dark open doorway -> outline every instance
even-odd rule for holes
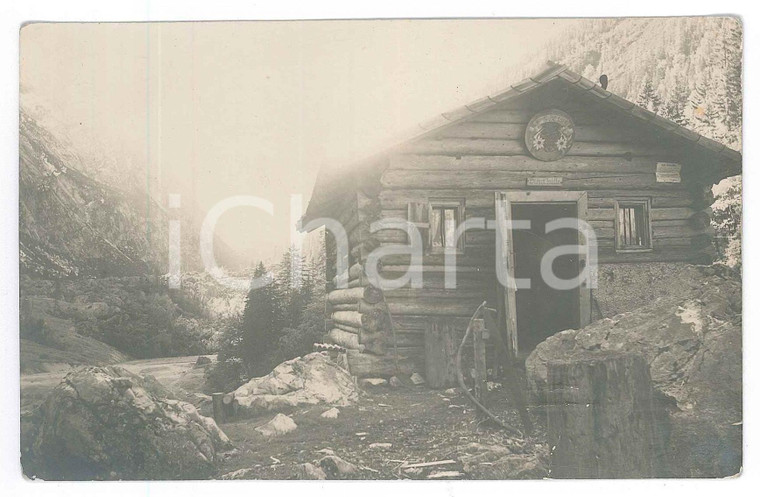
[[[530,353],[537,345],[548,337],[562,330],[580,327],[579,307],[579,289],[561,290],[553,288],[542,278],[540,267],[542,259],[549,249],[562,245],[576,245],[578,241],[578,232],[573,229],[559,229],[546,233],[546,223],[559,218],[576,218],[578,213],[576,202],[558,202],[542,203],[511,203],[511,216],[514,221],[529,220],[531,224],[530,229],[512,229],[514,253],[514,278],[530,278],[531,284],[530,289],[518,289],[515,296],[516,310],[518,354],[524,356]],[[571,279],[579,274],[579,255],[563,255],[556,258],[552,266],[555,275],[561,279]]]

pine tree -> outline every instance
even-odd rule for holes
[[[690,96],[689,101],[691,112],[690,127],[696,131],[703,134],[714,136],[717,122],[715,108],[714,97],[715,93],[707,77],[704,77],[698,84]]]
[[[688,89],[685,85],[678,83],[673,89],[668,99],[663,108],[662,115],[676,123],[683,126],[687,126],[689,122],[686,112],[686,107],[688,103],[688,98],[689,94]]]
[[[724,120],[729,132],[728,140],[730,145],[738,145],[741,137],[742,111],[742,30],[740,22],[734,19],[730,19],[726,21],[729,25],[728,31],[724,37],[724,50],[726,54],[725,99],[725,113]]]
[[[661,104],[661,100],[654,89],[650,79],[646,79],[644,84],[636,100],[636,104],[651,111],[656,113],[660,110]]]
[[[278,304],[275,285],[271,283],[259,288],[252,288],[248,295],[243,315],[243,329],[241,349],[241,355],[249,372],[253,376],[258,376],[268,373],[276,363],[275,353],[277,346],[279,325],[281,321],[281,314]],[[254,277],[259,278],[264,277],[267,273],[267,269],[260,261],[254,271]]]

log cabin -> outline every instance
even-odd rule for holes
[[[711,220],[712,186],[722,179],[741,173],[742,154],[633,104],[559,64],[550,63],[537,74],[502,91],[438,116],[405,141],[349,168],[321,170],[301,226],[312,231],[328,219],[338,220],[344,228],[349,248],[338,252],[336,235],[325,229],[327,264],[326,340],[346,348],[349,368],[357,377],[384,377],[421,372],[433,387],[450,386],[454,380],[448,362],[480,302],[498,311],[495,327],[512,359],[524,359],[539,342],[561,330],[586,326],[591,321],[629,310],[676,289],[669,288],[671,276],[693,264],[708,264],[714,256]],[[575,217],[593,228],[596,258],[592,276],[574,289],[556,289],[540,281],[540,265],[549,250],[569,244],[588,245],[593,241],[587,233],[566,229],[546,230],[548,221]],[[378,275],[388,280],[420,272],[423,284],[386,288],[369,279],[367,263],[375,249],[409,244],[407,232],[397,229],[372,230],[372,224],[384,219],[404,219],[419,229],[423,253],[420,259],[404,253],[388,253],[376,263]],[[570,278],[583,272],[590,250],[558,256],[550,265],[558,277]],[[456,288],[446,284],[444,265],[447,250],[456,256]],[[515,288],[498,277],[499,261],[511,278],[531,278],[531,288]],[[486,219],[458,236],[455,228],[470,219]],[[530,229],[509,228],[507,221],[530,220]],[[504,236],[492,227],[503,227]]]

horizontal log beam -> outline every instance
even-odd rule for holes
[[[659,221],[662,220],[672,220],[687,219],[692,216],[696,212],[694,209],[687,207],[674,207],[670,208],[651,208],[651,219]],[[614,208],[610,207],[603,208],[588,208],[588,220],[614,220],[615,217]]]
[[[388,303],[389,310],[393,316],[406,314],[411,315],[452,316],[466,316],[471,315],[482,301],[473,300],[469,301],[464,300],[453,302],[434,300],[425,301],[421,300],[414,300],[400,299]]]
[[[467,121],[448,127],[435,134],[436,138],[492,139],[524,141],[527,123],[488,123],[476,121]],[[605,142],[624,142],[642,141],[642,137],[628,129],[617,127],[612,127],[596,124],[576,124],[574,130],[574,141],[579,142],[588,142],[592,143]]]
[[[330,329],[334,327],[346,332],[347,332],[359,335],[360,329],[361,328],[336,322],[332,320],[330,320],[330,325],[331,323]]]
[[[561,172],[554,175],[546,173],[495,171],[484,171],[463,169],[458,171],[447,171],[446,174],[437,173],[433,170],[385,170],[380,181],[386,189],[396,189],[423,188],[430,190],[458,188],[464,190],[471,189],[514,190],[527,189],[527,179],[549,177],[562,177],[562,189],[584,190],[619,189],[623,188],[642,189],[676,189],[683,186],[666,183],[657,183],[655,173],[602,172]]]
[[[537,110],[501,109],[494,109],[471,117],[470,122],[503,123],[508,123],[527,124],[535,114]],[[575,124],[595,124],[599,122],[599,118],[590,113],[582,111],[574,111],[571,116]]]
[[[497,155],[510,156],[529,155],[522,140],[473,139],[451,138],[443,138],[441,139],[427,139],[409,143],[401,147],[401,153],[418,154],[449,155],[455,156],[464,155]],[[657,157],[661,159],[667,159],[676,156],[679,152],[676,148],[648,146],[624,143],[599,143],[575,142],[566,155],[570,156],[611,157]]]
[[[334,328],[329,331],[327,335],[327,340],[331,343],[344,347],[348,349],[360,350],[360,351],[364,350],[364,346],[359,343],[359,335],[346,332],[340,329]]]
[[[382,293],[379,289],[371,287],[365,287],[363,288],[355,288],[334,290],[328,294],[327,299],[329,303],[334,304],[357,303],[362,299],[369,303],[375,304],[382,301]]]
[[[476,190],[458,189],[437,189],[433,192],[425,187],[385,190],[379,194],[383,209],[391,209],[406,210],[410,202],[417,202],[432,197],[465,198],[466,212],[472,209],[490,209],[493,213],[495,192],[500,191],[510,191],[521,192],[525,190],[525,185],[515,189],[497,188]],[[693,204],[694,200],[688,191],[679,186],[672,190],[666,189],[653,190],[649,189],[614,188],[594,189],[588,189],[588,203],[590,208],[599,207],[614,207],[614,199],[636,197],[652,197],[652,207],[687,207]]]
[[[347,350],[347,357],[349,368],[351,374],[360,378],[369,377],[383,377],[387,378],[396,375],[410,375],[414,372],[421,371],[424,363],[424,357],[423,348],[392,348],[389,349],[389,353],[382,356],[351,350]],[[399,355],[394,355],[397,350]]]
[[[529,156],[480,156],[476,155],[462,156],[397,154],[391,157],[389,169],[416,170],[458,171],[462,169],[486,171],[537,172],[603,172],[656,173],[656,160],[648,158],[632,158],[628,160],[623,158],[607,157],[579,157],[567,156],[555,161],[541,161]]]
[[[338,311],[332,313],[331,319],[336,323],[338,323],[358,328],[362,328],[362,314],[356,311]]]

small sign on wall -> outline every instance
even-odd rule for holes
[[[527,186],[555,187],[562,186],[563,180],[562,176],[553,176],[549,177],[531,177],[527,178]]]
[[[656,171],[656,181],[659,183],[681,183],[681,165],[676,163],[657,162]]]

